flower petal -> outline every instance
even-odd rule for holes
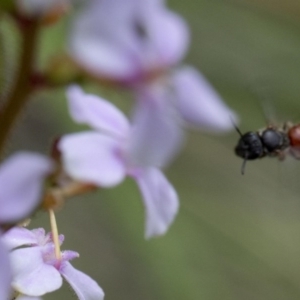
[[[91,278],[82,272],[76,269],[69,263],[65,262],[62,266],[60,270],[61,274],[70,285],[75,292],[79,300],[100,300],[104,299],[104,293],[100,286]]]
[[[133,7],[135,0],[127,0],[126,3],[121,0],[105,0],[103,1],[91,1],[77,17],[74,23],[73,29],[70,36],[70,52],[73,58],[89,71],[99,76],[103,76],[119,80],[133,76],[139,66],[132,56],[138,46],[131,32],[130,23]]]
[[[11,282],[11,271],[9,263],[9,258],[8,251],[0,240],[0,267],[1,265],[0,272],[0,299],[9,299],[9,297],[11,290],[11,286],[10,288]]]
[[[135,178],[142,193],[146,211],[146,228],[145,237],[149,238],[165,234],[171,224],[174,220],[179,208],[179,202],[177,194],[174,188],[159,169],[151,168],[144,170]]]
[[[102,130],[110,134],[115,135],[118,137],[127,138],[129,130],[129,124],[127,119],[124,114],[111,103],[97,96],[90,94],[85,94],[80,87],[75,85],[68,88],[67,93],[69,105],[70,112],[72,117],[76,122],[89,124],[93,128],[97,130]]]
[[[185,67],[174,72],[172,77],[175,96],[178,101],[178,107],[183,118],[192,125],[202,129],[220,131],[224,131],[233,129],[233,122],[236,118],[235,114],[224,104],[221,98],[204,77],[198,71],[191,67]]]
[[[58,289],[62,286],[62,279],[58,271],[52,266],[44,263],[40,247],[30,247],[15,250],[11,252],[10,257],[11,264],[13,272],[13,277],[12,286],[18,291],[26,295],[31,296],[40,296]]]
[[[188,26],[181,17],[164,7],[163,1],[145,0],[147,1],[140,2],[140,21],[145,28],[147,40],[145,38],[144,51],[148,57],[144,55],[144,59],[147,64],[147,69],[150,69],[154,67],[159,69],[163,67],[169,67],[179,62],[185,54],[189,43],[189,33]]]
[[[101,1],[91,1],[84,11],[79,16],[74,24],[74,29],[71,35],[70,44],[70,51],[75,60],[94,75],[107,78],[125,83],[134,83],[138,80],[146,78],[148,74],[164,69],[176,63],[182,58],[186,51],[188,44],[189,36],[187,27],[183,20],[177,15],[168,10],[164,5],[164,1],[148,0],[129,0],[125,1],[121,0],[103,0]]]
[[[35,236],[37,241],[37,245],[42,246],[43,246],[49,243],[49,242],[53,242],[52,237],[51,239],[52,234],[51,233],[47,233],[46,235],[45,229],[41,228],[39,228],[31,230],[32,232]]]
[[[10,223],[21,220],[23,218],[27,217],[38,205],[40,200],[39,198],[41,194],[44,178],[52,171],[52,164],[50,160],[41,155],[24,152],[20,152],[7,159],[0,167],[0,187],[1,185],[0,194],[0,223]]]
[[[144,89],[139,95],[133,118],[132,131],[129,149],[130,155],[130,161],[132,161],[134,165],[143,166],[152,166],[161,167],[167,165],[180,150],[183,142],[183,133],[177,113],[170,104],[165,100],[163,91],[156,87],[151,87],[148,90]]]
[[[100,186],[109,187],[119,184],[124,178],[125,174],[125,166],[120,156],[119,149],[120,151],[120,146],[116,140],[96,132],[85,132],[82,133],[67,135],[62,138],[59,143],[59,149],[61,150],[63,162],[66,172],[75,179],[81,181],[95,184]]]
[[[62,260],[65,261],[69,261],[79,257],[79,253],[78,253],[74,251],[68,250],[66,250],[61,253],[62,257]]]
[[[2,240],[5,244],[10,250],[14,248],[26,245],[37,245],[38,243],[37,239],[34,233],[31,231],[25,228],[21,227],[14,227],[7,232],[2,236]]]

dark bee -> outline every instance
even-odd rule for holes
[[[255,132],[253,131],[242,134],[236,126],[236,129],[240,136],[237,146],[235,147],[235,151],[236,155],[244,159],[241,170],[243,175],[245,170],[245,165],[248,160],[253,160],[269,156],[273,157],[277,157],[282,161],[288,153],[297,159],[300,159],[300,124],[294,125],[287,121],[282,127],[276,127],[271,125],[261,130]]]

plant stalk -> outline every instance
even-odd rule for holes
[[[36,48],[39,26],[38,22],[34,20],[30,20],[24,24],[20,24],[21,38],[21,51],[19,59],[18,68],[14,84],[3,105],[0,111],[0,153],[3,153],[5,143],[10,133],[12,128],[24,106],[28,100],[32,91],[33,87],[31,83],[31,79],[33,72],[36,53]]]

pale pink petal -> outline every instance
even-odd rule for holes
[[[27,217],[38,205],[41,199],[40,198],[43,187],[43,181],[52,169],[52,164],[50,160],[41,155],[24,152],[20,152],[7,159],[0,167],[0,223],[11,223]]]
[[[125,178],[125,166],[120,154],[119,144],[116,140],[101,134],[94,132],[85,132],[82,133],[67,135],[62,138],[59,143],[59,148],[62,153],[63,164],[66,172],[72,177],[77,180],[84,182],[92,183],[100,186],[107,187],[113,186],[118,184]]]
[[[104,293],[100,286],[90,277],[74,268],[69,262],[65,262],[60,269],[60,272],[65,279],[70,285],[75,292],[79,300],[100,300],[104,299]]]
[[[12,249],[18,247],[26,245],[37,245],[38,243],[37,239],[34,233],[31,231],[25,228],[21,227],[14,227],[7,232],[2,236],[2,240],[8,248],[8,249]]]
[[[12,251],[10,255],[10,259],[13,273],[13,279],[12,286],[18,291],[26,295],[31,296],[41,296],[45,294],[56,290],[60,288],[62,284],[62,279],[58,271],[52,266],[44,263],[40,247],[30,247],[28,248],[24,248]]]
[[[137,81],[146,77],[151,72],[167,68],[176,63],[182,58],[186,51],[188,44],[189,36],[187,27],[184,21],[177,15],[167,9],[164,4],[164,1],[148,0],[141,1],[139,0],[103,0],[101,1],[92,1],[78,17],[75,22],[70,41],[70,52],[76,61],[89,71],[93,73],[97,76],[103,76],[118,81],[128,83]]]
[[[49,265],[56,266],[58,265],[58,261],[55,254],[55,247],[54,243],[50,242],[48,242],[48,243],[41,247],[40,246],[40,251],[43,258],[44,263]]]
[[[78,253],[74,251],[68,250],[66,250],[61,253],[62,257],[62,260],[65,261],[69,261],[79,257],[79,253]]]
[[[46,243],[52,242],[53,244],[53,236],[52,232],[49,232],[45,237],[45,242],[39,245],[44,245]],[[59,244],[62,245],[63,241],[64,243],[65,238],[63,234],[59,234],[58,237]]]
[[[224,131],[233,129],[233,122],[236,118],[235,114],[225,105],[220,96],[200,73],[191,67],[185,67],[176,71],[175,71],[172,78],[173,82],[174,96],[177,100],[178,108],[182,116],[188,123],[201,129],[220,131]]]
[[[142,193],[146,211],[146,226],[145,237],[149,238],[165,234],[174,220],[178,211],[179,207],[179,202],[177,194],[174,188],[159,169],[149,168],[150,169],[142,170],[141,173],[135,178]]]
[[[45,229],[43,228],[39,228],[35,229],[32,229],[31,232],[35,235],[38,245],[43,245],[49,241],[49,238],[48,233],[46,236]]]
[[[59,234],[58,236],[59,244],[62,245],[63,241],[64,243],[65,238],[63,234]]]
[[[159,167],[167,165],[180,150],[183,142],[183,132],[181,126],[181,121],[173,107],[172,104],[165,101],[163,92],[153,87],[153,90],[144,90],[140,93],[133,118],[131,138],[129,148],[129,159],[133,165],[142,166],[154,166]]]
[[[9,263],[9,259],[8,252],[6,248],[0,240],[0,288],[0,299],[9,299],[9,297],[11,290],[11,280],[12,276],[11,275],[11,271]]]
[[[144,41],[144,59],[148,69],[155,67],[156,68],[168,67],[178,63],[182,59],[186,52],[189,42],[189,31],[187,26],[183,19],[178,15],[168,10],[164,6],[162,1],[147,0],[147,1],[140,2],[141,9],[140,14],[140,23],[144,24],[147,38]]]
[[[70,53],[76,61],[91,72],[100,76],[104,76],[120,80],[125,78],[134,76],[137,68],[139,68],[139,62],[134,61],[134,55],[137,47],[134,34],[132,35],[131,23],[134,4],[136,0],[128,0],[125,2],[121,0],[105,0],[101,1],[91,1],[80,14],[76,17],[70,37]]]
[[[53,242],[52,237],[52,233],[50,232],[46,234],[44,229],[43,228],[39,228],[37,229],[33,229],[32,231],[35,235],[39,246],[43,246],[51,242]],[[59,237],[59,242],[61,239],[60,234]],[[62,243],[61,241],[60,244]]]
[[[127,138],[129,130],[129,124],[127,119],[124,114],[111,103],[97,96],[90,94],[84,93],[82,89],[78,86],[75,85],[68,88],[67,93],[69,105],[69,110],[73,119],[79,123],[84,123],[89,125],[93,128],[116,136],[116,137]]]

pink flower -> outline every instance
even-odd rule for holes
[[[43,156],[37,154],[33,154],[25,152],[20,152],[7,159],[0,167],[0,224],[13,224],[28,216],[39,204],[44,179],[52,170],[52,164],[50,160]],[[0,299],[7,299],[10,291],[11,272],[9,262],[7,250],[0,241]]]
[[[22,246],[26,247],[13,250],[10,254],[10,258],[13,276],[12,285],[14,289],[24,295],[29,296],[37,297],[56,290],[60,288],[62,284],[62,276],[68,282],[80,300],[100,300],[104,298],[104,294],[102,290],[96,282],[88,276],[80,271],[76,270],[68,261],[80,256],[76,252],[67,250],[61,252],[61,259],[55,258],[55,248],[51,234],[45,234],[45,230],[41,228],[30,231],[24,228],[13,228],[3,236],[3,242],[11,249]],[[59,235],[60,243],[62,243],[65,236]]]
[[[189,43],[189,36],[186,24],[180,17],[166,8],[163,0],[91,0],[75,21],[70,38],[70,53],[76,62],[94,76],[107,79],[119,84],[128,86],[133,92],[137,102],[134,112],[133,121],[130,125],[124,116],[106,101],[91,95],[84,95],[79,88],[71,88],[68,93],[71,115],[76,122],[88,124],[98,132],[88,132],[63,137],[60,144],[65,167],[68,173],[76,179],[107,187],[115,185],[123,180],[127,174],[135,179],[144,197],[147,217],[146,226],[146,236],[149,237],[165,233],[175,216],[178,209],[178,199],[173,188],[161,173],[160,168],[166,166],[180,150],[184,140],[183,129],[186,125],[206,130],[225,131],[233,128],[232,121],[236,119],[235,115],[222,101],[220,97],[201,74],[191,67],[185,67],[173,70],[185,54]],[[167,194],[169,200],[161,201]]]
[[[72,56],[83,68],[99,77],[104,77],[117,82],[129,85],[133,85],[150,77],[178,63],[185,54],[189,41],[189,35],[187,27],[182,18],[165,7],[163,0],[92,0],[76,18],[71,34],[69,51]]]
[[[38,206],[43,187],[43,183],[46,176],[51,172],[53,167],[50,159],[38,154],[34,154],[26,152],[19,152],[6,160],[0,167],[0,224],[10,223],[14,223],[26,217]]]
[[[135,179],[141,191],[146,209],[146,238],[164,234],[175,218],[179,205],[177,194],[172,186],[165,177],[159,168],[165,165],[169,159],[170,149],[174,151],[181,142],[181,132],[174,128],[172,124],[164,126],[162,130],[156,135],[165,119],[154,118],[150,128],[147,128],[147,136],[143,136],[143,128],[138,123],[143,121],[143,117],[135,123],[130,124],[124,115],[110,103],[93,95],[85,94],[77,85],[68,89],[68,97],[71,116],[79,123],[89,124],[96,131],[89,131],[63,136],[59,143],[64,167],[67,173],[76,180],[87,182],[103,187],[111,187],[120,183],[126,175],[130,176]],[[144,143],[147,138],[155,140],[155,143],[149,143],[149,147],[145,150]],[[153,111],[163,109],[159,106],[153,105]],[[148,112],[150,116],[152,111]]]
[[[154,115],[148,112],[155,104],[154,119],[165,120],[160,127],[160,131],[169,130],[171,126],[178,133],[183,125],[187,124],[197,128],[218,131],[225,131],[233,129],[232,120],[236,121],[236,115],[223,103],[221,98],[204,77],[194,69],[190,67],[180,68],[174,71],[173,67],[179,64],[186,52],[189,42],[189,36],[186,24],[180,17],[166,8],[163,0],[126,0],[92,0],[75,20],[73,30],[70,37],[70,53],[75,61],[94,76],[111,80],[119,84],[129,86],[135,94],[137,105],[136,111],[138,115]],[[157,130],[157,135],[144,144],[145,148],[152,142],[160,138]],[[170,157],[174,153],[170,150]],[[175,147],[171,147],[175,152]]]
[[[71,34],[69,51],[75,61],[94,76],[108,79],[122,85],[129,86],[134,93],[137,101],[134,118],[137,120],[134,125],[137,132],[136,137],[140,133],[144,135],[141,145],[145,151],[151,148],[151,155],[159,154],[164,162],[171,159],[179,150],[182,143],[182,128],[187,125],[197,128],[213,131],[227,131],[233,129],[232,121],[237,122],[235,114],[223,103],[221,98],[204,77],[194,69],[190,67],[180,68],[174,71],[173,67],[179,64],[186,52],[189,42],[188,28],[182,18],[167,9],[163,0],[126,0],[92,0],[75,20],[73,30]],[[154,147],[157,142],[164,140],[163,151],[161,155],[155,150],[159,147]],[[149,154],[143,157],[150,158]]]

